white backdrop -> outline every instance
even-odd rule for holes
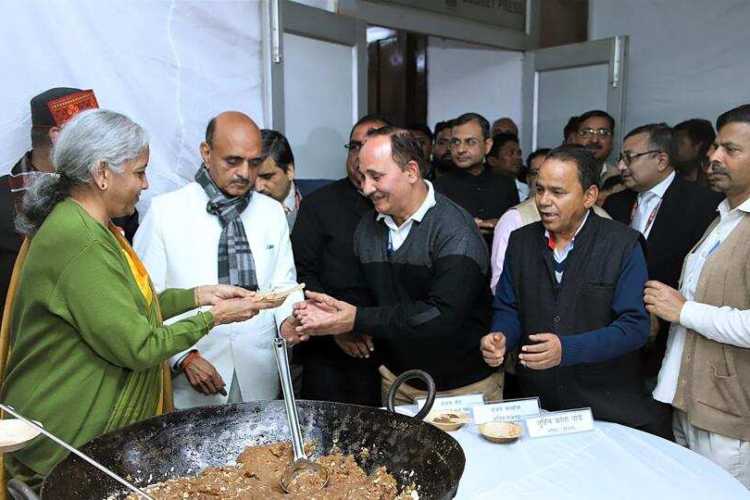
[[[522,97],[521,90],[523,70],[523,53],[484,47],[457,41],[433,37],[428,37],[427,54],[429,69],[427,74],[428,92],[428,109],[427,116],[430,127],[434,127],[436,122],[454,118],[466,112],[479,112],[491,123],[502,116],[510,116],[522,130]]]
[[[740,104],[749,102],[750,58],[748,51],[750,44],[750,1],[744,0],[590,0],[590,40],[619,35],[630,35],[629,80],[627,86],[625,110],[625,131],[648,122],[665,121],[671,124],[693,117],[703,117],[714,122],[718,114]]]
[[[151,137],[151,154],[148,175],[151,187],[142,197],[140,211],[144,212],[152,196],[179,187],[191,179],[200,162],[198,151],[208,120],[221,111],[233,109],[248,113],[262,127],[264,123],[262,96],[262,24],[260,0],[229,1],[147,0],[107,1],[95,0],[25,0],[21,2],[3,2],[3,14],[0,23],[0,60],[3,65],[0,106],[0,174],[5,174],[30,146],[29,98],[51,87],[68,86],[94,90],[100,106],[126,114],[146,128]]]

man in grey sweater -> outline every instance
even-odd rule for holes
[[[383,361],[380,371],[384,393],[398,374],[413,368],[423,369],[432,375],[439,391],[446,395],[481,393],[490,401],[502,398],[502,373],[483,364],[478,348],[480,337],[489,330],[490,295],[486,285],[488,277],[488,256],[486,247],[470,215],[446,197],[435,192],[431,184],[422,178],[421,169],[425,160],[415,139],[406,131],[387,127],[371,132],[360,153],[360,171],[364,178],[363,191],[373,202],[374,210],[364,215],[355,233],[354,248],[375,304],[370,307],[357,307],[322,294],[308,293],[308,301],[296,308],[295,313],[301,323],[297,333],[301,336],[314,335],[333,335],[356,331],[378,340]],[[423,395],[423,386],[402,386],[396,398],[399,403],[408,403]]]

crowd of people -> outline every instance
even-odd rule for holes
[[[490,122],[475,112],[437,123],[434,130],[423,124],[401,128],[374,114],[360,118],[349,133],[343,178],[329,182],[300,180],[292,150],[282,132],[260,129],[248,115],[228,110],[208,122],[193,181],[174,191],[156,195],[139,223],[135,205],[147,185],[148,133],[124,115],[99,108],[90,93],[58,87],[31,99],[32,146],[0,186],[0,219],[6,299],[0,338],[10,345],[9,354],[0,350],[4,368],[1,398],[77,447],[104,432],[173,409],[276,398],[280,392],[271,340],[280,334],[292,345],[296,389],[302,398],[378,406],[398,375],[415,367],[430,373],[441,396],[482,394],[486,402],[537,395],[547,411],[590,407],[595,418],[615,422],[672,440],[710,458],[750,488],[750,103],[721,113],[715,123],[696,118],[673,126],[657,122],[636,127],[625,135],[617,162],[611,162],[615,120],[603,110],[588,111],[562,125],[561,143],[531,152],[524,162],[516,125],[509,117]],[[36,485],[66,454],[48,442],[38,441],[4,460],[9,475]],[[259,300],[256,292],[296,285],[307,286],[273,307]],[[408,405],[427,394],[421,382],[400,385],[395,400]],[[50,111],[60,99],[78,103],[75,115],[61,117]]]

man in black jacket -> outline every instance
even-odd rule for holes
[[[599,217],[591,209],[597,198],[600,166],[591,153],[579,147],[563,146],[550,151],[541,167],[536,183],[535,201],[542,220],[511,232],[504,268],[495,292],[492,332],[482,338],[480,347],[487,365],[498,366],[503,362],[506,348],[510,351],[521,345],[517,370],[522,396],[539,396],[543,407],[548,410],[562,410],[590,406],[595,418],[616,422],[671,438],[671,418],[666,406],[653,400],[642,384],[639,350],[648,338],[649,320],[642,299],[642,291],[647,278],[646,263],[637,232],[620,223]]]
[[[360,154],[360,169],[364,177],[363,190],[375,207],[362,217],[355,234],[354,247],[368,290],[374,301],[372,305],[358,306],[322,294],[308,293],[309,300],[294,309],[301,326],[298,330],[299,335],[346,335],[354,330],[358,336],[367,335],[377,340],[383,363],[381,370],[383,394],[388,389],[397,375],[414,368],[425,370],[433,377],[438,390],[451,395],[481,393],[490,401],[502,397],[502,373],[483,364],[476,345],[489,326],[488,251],[468,213],[449,199],[437,193],[421,173],[425,160],[415,139],[405,130],[386,128],[372,132]],[[407,404],[424,395],[423,386],[403,384],[397,393],[396,402]]]
[[[488,121],[477,113],[467,113],[455,119],[452,124],[451,155],[456,169],[435,180],[435,189],[449,198],[467,211],[473,217],[476,224],[484,236],[488,246],[491,246],[495,226],[498,220],[507,209],[519,203],[519,196],[513,179],[500,175],[495,175],[485,161],[486,157],[493,145]]]
[[[694,182],[688,182],[675,172],[672,161],[676,145],[673,130],[664,123],[643,125],[626,134],[618,164],[626,190],[608,197],[604,207],[613,219],[621,222],[640,232],[646,240],[646,258],[650,279],[660,281],[678,289],[678,282],[684,258],[701,237],[708,226],[717,214],[716,210],[722,196]],[[669,324],[653,318],[651,343],[644,349],[645,363],[645,377],[652,379],[657,376],[665,351]]]
[[[306,196],[302,201],[291,236],[298,279],[309,290],[326,294],[359,305],[369,305],[372,301],[353,250],[354,231],[362,215],[372,208],[372,204],[361,192],[362,177],[357,168],[359,151],[368,131],[386,125],[386,120],[373,114],[360,119],[353,127],[346,147],[348,151],[346,163],[347,177],[327,185]],[[380,380],[377,370],[377,355],[374,342],[367,335],[349,335],[315,338],[295,347],[295,362],[300,362],[303,368],[301,395],[304,399],[322,400],[380,406]]]

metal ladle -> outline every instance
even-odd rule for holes
[[[302,475],[310,474],[319,476],[322,480],[321,489],[325,488],[329,479],[328,470],[315,462],[310,461],[304,451],[302,436],[300,428],[289,365],[286,340],[282,338],[275,338],[274,343],[274,348],[282,389],[287,417],[292,439],[293,461],[286,468],[280,479],[280,486],[285,492],[290,493],[290,487],[295,480]]]
[[[37,430],[60,446],[71,452],[120,483],[139,496],[148,500],[155,500],[154,498],[90,457],[86,455],[46,430],[35,422],[19,414],[10,406],[0,403],[0,409],[20,420]]]

